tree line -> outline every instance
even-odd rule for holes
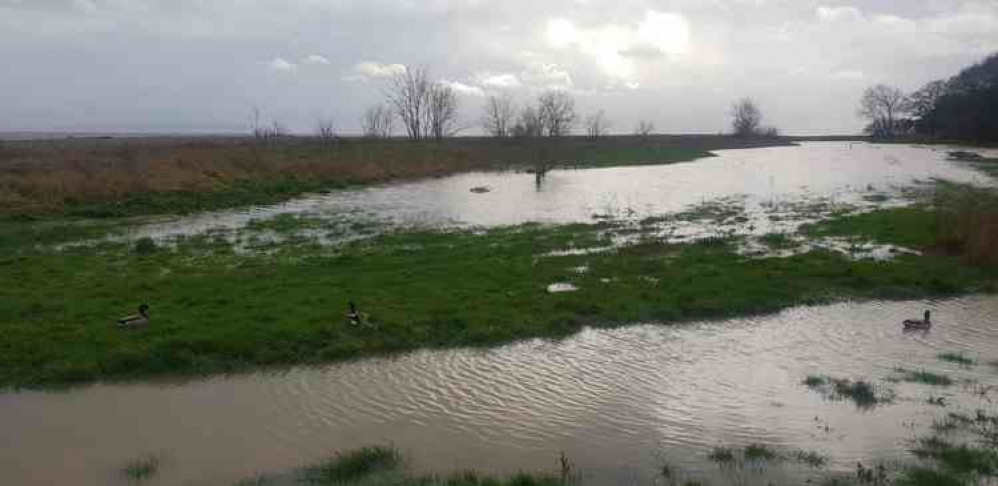
[[[917,136],[935,139],[979,141],[998,141],[998,53],[989,56],[981,62],[966,68],[949,79],[932,81],[910,94],[897,87],[882,85],[872,86],[865,91],[860,101],[860,114],[870,120],[865,129],[866,133],[876,138],[893,138]]]
[[[366,109],[360,119],[363,136],[370,138],[391,138],[395,132],[396,122],[400,123],[406,137],[411,140],[433,139],[438,141],[456,134],[467,127],[459,119],[459,97],[453,87],[441,81],[432,79],[427,70],[419,67],[406,66],[388,78],[383,88],[384,100]],[[572,94],[558,89],[549,89],[540,93],[532,102],[517,103],[509,93],[488,96],[478,122],[486,135],[499,138],[558,137],[570,135],[580,123],[587,137],[594,139],[609,135],[613,124],[602,109],[580,118]],[[733,135],[741,137],[774,137],[779,134],[775,128],[762,126],[762,113],[753,99],[745,98],[734,104],[731,111]],[[260,110],[254,107],[251,129],[254,138],[266,140],[288,136],[288,129],[276,121],[269,124],[262,123]],[[316,124],[314,137],[335,143],[338,138],[332,119],[320,119]],[[641,118],[631,132],[639,136],[649,136],[655,132],[654,122]]]

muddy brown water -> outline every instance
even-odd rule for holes
[[[151,453],[163,458],[159,473],[149,484],[228,484],[260,472],[287,469],[346,448],[392,443],[403,451],[415,471],[448,471],[472,468],[499,473],[532,470],[554,471],[560,450],[570,457],[587,484],[651,484],[663,461],[691,477],[712,479],[714,483],[796,480],[820,473],[786,465],[763,470],[720,470],[706,458],[712,446],[763,443],[784,451],[807,449],[829,457],[831,470],[851,471],[857,462],[906,458],[905,446],[947,411],[970,411],[990,405],[995,393],[977,393],[987,385],[998,385],[998,372],[987,362],[998,358],[998,296],[973,296],[945,301],[848,303],[791,309],[771,316],[666,326],[649,323],[613,329],[589,329],[560,342],[532,340],[488,350],[423,351],[398,357],[172,384],[99,384],[63,392],[27,392],[0,394],[0,476],[5,484],[106,484],[115,482],[125,461]],[[894,403],[863,411],[850,402],[829,400],[800,384],[811,373],[869,380],[896,393]],[[958,382],[949,387],[887,382],[897,366],[947,373]],[[924,308],[933,309],[936,323],[929,333],[902,333],[901,319],[920,316]],[[942,351],[963,351],[980,363],[969,368],[937,360]],[[946,408],[927,404],[928,397],[946,397]]]

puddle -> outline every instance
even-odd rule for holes
[[[548,293],[557,293],[574,292],[578,290],[578,287],[570,283],[553,283],[548,285],[546,289]]]

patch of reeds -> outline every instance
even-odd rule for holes
[[[978,265],[998,265],[998,195],[993,190],[964,185],[940,184],[933,199],[933,205],[936,211],[936,243],[939,248],[950,253],[963,255],[970,263]]]
[[[937,355],[938,359],[941,361],[956,363],[968,367],[977,364],[976,360],[967,356],[961,352],[942,352]]]
[[[369,446],[362,448],[339,453],[333,457],[319,463],[302,468],[300,473],[304,481],[313,484],[326,485],[348,483],[378,472],[386,471],[396,468],[401,462],[401,455],[394,447],[378,446]]]
[[[160,458],[154,454],[145,455],[128,461],[120,470],[121,473],[129,483],[135,483],[140,484],[152,478],[158,473],[160,466]]]

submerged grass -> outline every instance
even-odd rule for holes
[[[895,369],[900,375],[900,379],[903,381],[939,386],[949,386],[953,384],[953,380],[949,376],[923,370],[909,370],[902,368]]]
[[[401,457],[398,451],[392,447],[380,446],[370,446],[337,454],[336,456],[322,462],[302,468],[300,472],[303,481],[313,484],[323,485],[332,484],[345,484],[376,473],[394,469],[400,465]]]
[[[893,394],[890,390],[879,390],[871,383],[861,380],[854,381],[847,379],[830,377],[822,375],[810,375],[801,382],[811,389],[820,393],[831,399],[852,401],[859,408],[872,408],[879,404],[892,402]]]
[[[140,484],[152,478],[158,473],[160,466],[160,458],[154,454],[145,455],[128,461],[120,470],[121,474],[129,483]]]
[[[309,484],[321,486],[334,485],[423,486],[562,486],[573,483],[572,479],[559,478],[549,474],[520,472],[508,477],[489,476],[475,471],[462,471],[446,475],[425,474],[421,475],[412,474],[403,467],[404,462],[400,452],[393,447],[369,446],[339,453],[325,460],[299,468],[294,474],[261,475],[238,482],[236,486],[255,486],[295,484]]]
[[[533,337],[564,337],[588,325],[607,326],[636,321],[670,322],[771,312],[793,305],[828,302],[836,299],[915,298],[981,290],[995,278],[995,270],[965,265],[961,259],[944,255],[900,256],[889,262],[852,261],[834,252],[817,250],[787,258],[753,259],[736,254],[731,239],[719,239],[716,244],[684,244],[642,243],[599,254],[537,257],[550,251],[608,245],[595,225],[527,225],[484,231],[421,232],[388,234],[338,247],[279,245],[262,253],[240,254],[226,241],[208,236],[187,238],[147,251],[122,242],[55,250],[34,248],[20,236],[11,240],[17,250],[0,259],[0,386],[23,386],[169,374],[222,372],[251,366],[325,362],[427,347],[482,346]],[[151,306],[152,324],[145,329],[124,333],[112,324],[143,301]],[[342,317],[351,299],[370,317],[372,327],[352,327]],[[552,282],[572,283],[578,291],[551,295],[545,289]],[[586,265],[585,274],[571,269]]]
[[[972,366],[976,364],[977,360],[966,356],[963,352],[942,352],[937,355],[938,359],[941,361],[956,363],[965,366]]]

